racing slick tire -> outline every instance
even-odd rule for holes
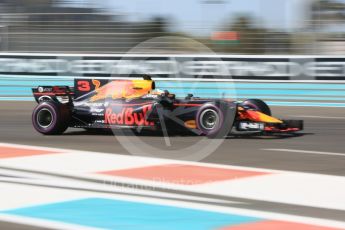
[[[248,106],[261,112],[269,116],[273,115],[272,114],[270,109],[268,105],[263,101],[259,99],[248,99],[243,102],[242,101],[242,105]]]
[[[62,104],[58,104],[53,102],[42,102],[37,105],[32,114],[32,122],[35,129],[39,132],[45,135],[55,135],[62,134],[68,127],[70,119],[70,112],[68,106]]]
[[[212,104],[205,104],[198,109],[196,116],[196,125],[198,130],[204,135],[210,138],[223,138],[230,133],[232,125],[233,119],[230,115],[230,111],[224,105],[224,109],[220,104],[220,107]]]

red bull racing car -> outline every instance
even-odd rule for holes
[[[175,98],[175,94],[155,88],[155,83],[148,75],[141,80],[103,79],[75,79],[74,87],[62,86],[40,86],[32,89],[35,99],[38,103],[32,114],[32,122],[35,129],[39,132],[46,135],[61,134],[69,127],[90,129],[129,128],[135,129],[168,130],[180,131],[189,130],[199,135],[205,135],[211,137],[223,137],[227,135],[252,134],[294,133],[303,129],[303,120],[283,120],[272,117],[270,109],[265,102],[258,99],[250,99],[240,102],[224,99],[215,99],[199,98],[189,94],[184,98]]]

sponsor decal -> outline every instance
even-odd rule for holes
[[[42,93],[45,92],[52,92],[53,90],[53,88],[51,87],[38,87],[38,92]]]
[[[91,112],[100,113],[104,111],[104,109],[100,108],[101,109],[96,108],[92,108],[91,111]]]
[[[240,122],[239,125],[239,129],[242,130],[264,130],[264,124],[262,123],[245,122]]]
[[[144,80],[115,80],[108,83],[100,87],[100,82],[97,80],[91,80],[95,87],[95,92],[96,94],[91,97],[90,100],[92,102],[108,98],[117,99],[121,98],[126,99],[130,99],[142,97],[150,92],[152,85],[152,81]]]
[[[83,105],[91,107],[104,107],[108,106],[109,103],[107,102],[103,102],[105,103],[101,102],[94,103],[92,102],[83,102]]]
[[[134,107],[129,107],[123,108],[119,111],[117,112],[114,108],[108,107],[105,112],[104,117],[104,122],[105,124],[116,125],[139,126],[154,126],[154,122],[147,121],[146,118],[147,114],[151,111],[152,111],[152,105],[146,105],[139,109],[140,110],[132,108]]]
[[[113,81],[101,87],[97,86],[96,86],[95,90],[96,94],[95,95],[91,97],[90,101],[92,101],[92,102],[108,98],[109,97],[113,99],[124,98],[132,93],[134,93],[132,88],[133,84],[131,84],[131,81]]]
[[[92,116],[104,116],[104,108],[91,108],[90,111]]]
[[[156,94],[148,94],[146,95],[145,95],[141,98],[146,99],[156,99],[160,96]]]
[[[315,79],[315,77],[343,77],[345,74],[345,59],[328,58],[322,61],[315,59],[302,59],[295,58],[290,60],[284,61],[277,59],[277,61],[269,61],[272,59],[263,58],[259,61],[249,61],[245,58],[237,58],[237,60],[227,60],[225,56],[223,61],[210,58],[206,61],[187,61],[170,59],[162,56],[162,60],[104,60],[100,59],[94,60],[70,60],[62,58],[56,59],[42,59],[10,58],[0,58],[0,72],[13,73],[34,73],[81,74],[127,74],[178,75],[185,77],[197,75],[198,76],[250,76],[254,77],[258,76],[275,77],[302,77],[310,79]],[[81,91],[88,91],[89,84],[85,82],[81,82],[78,86]],[[285,59],[289,59],[288,55]]]

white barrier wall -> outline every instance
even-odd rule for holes
[[[72,85],[75,77],[101,78],[116,77],[139,77],[143,74],[151,74],[156,81],[157,87],[171,91],[180,97],[184,97],[188,92],[200,97],[229,98],[240,100],[248,98],[260,98],[266,100],[270,105],[316,106],[345,107],[345,57],[337,56],[236,56],[226,55],[222,56],[192,55],[153,55],[149,57],[145,55],[102,55],[90,54],[86,55],[68,54],[18,54],[2,53],[0,57],[0,100],[33,100],[31,93],[31,88],[40,85]]]
[[[0,74],[24,74],[54,76],[58,75],[63,76],[129,76],[145,74],[157,75],[161,77],[180,78],[205,78],[228,79],[277,80],[345,80],[345,56],[293,56],[261,55],[168,55],[122,55],[80,54],[42,54],[20,53],[2,53],[0,56]]]

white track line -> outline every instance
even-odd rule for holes
[[[46,229],[51,229],[72,230],[77,230],[75,229],[82,230],[97,230],[100,228],[94,228],[81,225],[77,225],[60,222],[47,220],[32,218],[27,217],[10,215],[0,213],[0,221],[8,222],[11,223],[19,225],[26,225],[33,226]]]
[[[269,148],[261,149],[261,150],[268,151],[285,152],[302,153],[309,154],[322,155],[339,156],[345,157],[345,153],[339,153],[329,152],[313,151],[307,150],[289,149],[281,149]]]
[[[114,183],[112,184],[96,184],[98,183],[80,181],[62,178],[51,177],[50,181],[48,177],[43,178],[45,179],[38,178],[42,176],[38,175],[35,179],[0,177],[0,183],[5,183],[26,184],[29,186],[42,186],[50,188],[56,188],[75,191],[86,191],[98,193],[125,193],[130,195],[145,196],[154,196],[158,197],[162,199],[173,199],[188,200],[191,202],[213,202],[233,204],[248,204],[244,202],[231,201],[220,199],[197,197],[188,195],[174,194],[149,190],[151,187],[147,186],[147,191],[143,186],[142,188],[133,186],[132,189],[130,186],[126,186]],[[151,189],[154,189],[153,186]]]
[[[295,115],[291,117],[304,118],[314,118],[329,119],[345,119],[345,117],[340,117],[324,116],[320,116],[304,115]]]

